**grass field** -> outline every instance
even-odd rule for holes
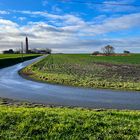
[[[126,90],[140,90],[140,54],[134,54],[127,56],[92,56],[88,54],[57,54],[55,55],[50,55],[44,59],[38,62],[31,65],[23,70],[22,72],[32,78],[38,80],[51,83],[67,85],[75,86],[101,88],[121,89]]]
[[[14,106],[8,106],[0,105],[0,140],[10,140],[18,139],[23,140],[27,139],[34,140],[34,139],[39,140],[83,140],[100,140],[104,139],[111,140],[134,140],[140,138],[140,111],[128,111],[106,110],[92,110],[76,108],[72,109],[68,108],[59,108],[37,107],[30,107],[22,106],[18,107]]]
[[[34,54],[25,54],[23,55],[23,59],[21,58],[21,54],[0,54],[0,68],[2,68],[13,65],[19,63],[23,61],[25,61],[36,57],[40,55]]]

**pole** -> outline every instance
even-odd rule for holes
[[[21,42],[21,57],[23,63],[23,42]]]

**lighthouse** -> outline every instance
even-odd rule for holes
[[[26,54],[28,54],[29,50],[28,38],[27,36],[25,40],[26,48]]]

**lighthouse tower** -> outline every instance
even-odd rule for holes
[[[29,50],[28,38],[27,36],[25,40],[26,48],[26,54],[28,54]]]

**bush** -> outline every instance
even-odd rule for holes
[[[95,51],[91,54],[94,55],[99,55],[101,53],[99,51]]]
[[[124,54],[130,54],[130,51],[128,51],[124,50]]]

